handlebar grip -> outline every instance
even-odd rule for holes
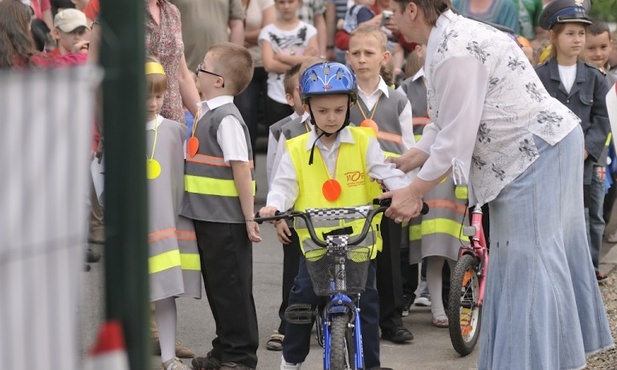
[[[385,199],[380,200],[378,199],[374,199],[373,202],[374,205],[378,205],[382,207],[389,207],[391,204],[391,198],[387,198]],[[423,205],[420,214],[424,215],[428,213],[430,208],[426,202],[423,202]]]
[[[421,211],[419,212],[423,215],[427,214],[429,211],[429,207],[427,203],[425,202],[423,202],[423,205]]]
[[[254,220],[257,224],[261,224],[265,221],[273,220],[277,220],[281,218],[277,216],[279,216],[282,214],[281,212],[277,210],[274,217],[270,217],[262,218],[258,211],[255,215]]]

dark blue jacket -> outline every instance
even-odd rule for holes
[[[610,127],[606,104],[606,95],[610,87],[606,75],[594,66],[581,62],[577,63],[576,78],[569,93],[561,82],[556,57],[535,68],[537,73],[550,95],[556,98],[576,114],[581,120],[581,124],[585,137],[585,148],[590,155],[585,162],[584,185],[590,185],[592,168],[594,162],[605,166],[607,149],[606,143]]]

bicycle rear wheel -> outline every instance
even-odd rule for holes
[[[333,315],[331,321],[331,337],[330,360],[330,370],[356,370],[355,361],[356,351],[353,330],[348,324],[348,315]]]
[[[479,305],[479,278],[477,273],[479,268],[479,261],[474,255],[463,255],[457,262],[451,280],[449,300],[447,313],[449,324],[450,339],[455,350],[460,354],[465,356],[472,352],[479,338],[481,322],[481,308]]]

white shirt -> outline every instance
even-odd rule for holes
[[[577,64],[570,66],[566,66],[558,65],[558,69],[561,82],[564,86],[567,92],[570,92],[576,78],[577,70]]]
[[[399,121],[401,128],[401,132],[403,144],[406,150],[414,146],[415,142],[412,123],[413,121],[411,104],[408,100],[403,110],[399,115]],[[380,80],[376,90],[368,94],[365,92],[358,86],[358,98],[362,100],[370,112],[383,93],[387,99],[389,95],[388,87],[384,80],[380,76]],[[401,93],[406,96],[404,92]]]
[[[266,205],[276,207],[280,212],[292,207],[296,200],[299,193],[298,178],[289,153],[285,150],[269,190]],[[384,154],[375,138],[370,139],[366,155],[367,173],[371,178],[382,180],[388,189],[394,190],[407,186],[411,181],[410,177],[406,176],[403,172],[395,168],[394,164],[384,162]],[[341,143],[355,143],[348,126],[339,132],[331,149],[327,148],[319,139],[315,146],[315,150],[319,150],[330,175],[334,177],[334,173]],[[314,127],[307,141],[306,149],[310,150],[317,137]],[[312,165],[322,165],[317,162]]]
[[[232,115],[227,115],[222,120],[217,131],[217,140],[223,152],[224,161],[227,165],[231,161],[236,161],[249,162],[248,151],[244,129],[238,119]],[[227,95],[222,95],[209,100],[205,100],[197,104],[198,108],[198,116],[195,121],[194,125],[198,124],[198,122],[209,110],[213,110],[221,106],[229,103],[233,104],[233,96]]]

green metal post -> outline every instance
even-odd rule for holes
[[[145,2],[141,0],[103,0],[100,14],[101,38],[100,61],[105,73],[103,84],[103,109],[105,164],[105,226],[106,232],[105,261],[106,313],[108,319],[119,319],[123,325],[131,370],[144,370],[151,367],[151,356],[149,335],[149,301],[147,223],[147,192],[145,158],[145,128],[144,23]]]

